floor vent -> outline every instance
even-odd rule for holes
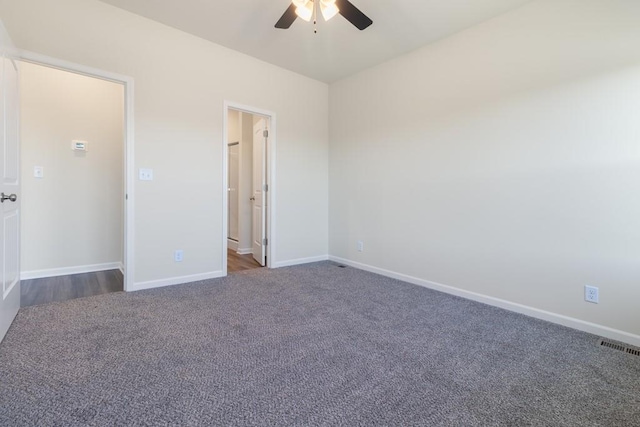
[[[640,356],[640,349],[612,342],[604,339],[600,339],[599,342],[600,346],[602,346],[610,348],[630,354],[636,356]]]
[[[338,265],[339,268],[347,268],[347,266],[345,265]]]

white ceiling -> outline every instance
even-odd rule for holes
[[[274,29],[274,25],[289,5],[291,0],[100,0],[102,1],[279,66],[324,82],[330,83],[343,78],[521,6],[531,0],[350,0],[374,21],[373,26],[360,32],[340,15],[325,23],[320,17],[317,34],[313,34],[313,24],[297,19],[289,30]]]

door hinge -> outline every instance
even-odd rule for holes
[[[268,245],[268,238],[264,238],[266,239],[263,239],[263,245],[266,246]]]
[[[125,200],[128,200],[128,194],[125,194]]]
[[[268,138],[269,134],[269,131],[268,130],[264,130],[263,133],[263,137]]]
[[[268,184],[265,184],[263,187],[264,192],[265,191],[268,191]]]

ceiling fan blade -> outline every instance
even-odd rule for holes
[[[284,29],[288,29],[293,23],[297,17],[295,10],[296,10],[296,6],[292,3],[287,9],[282,16],[275,25],[275,28]]]
[[[336,0],[336,5],[339,9],[339,13],[346,19],[360,30],[364,30],[374,22],[369,18],[348,0]]]

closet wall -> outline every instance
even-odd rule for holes
[[[228,165],[228,181],[229,205],[228,234],[229,238],[228,247],[242,254],[251,253],[252,230],[251,225],[252,206],[250,199],[252,190],[251,185],[252,181],[253,115],[229,109],[228,120],[228,142],[229,146]]]

